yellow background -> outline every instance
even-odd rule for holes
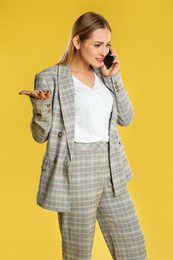
[[[32,139],[29,126],[32,114],[32,109],[28,97],[17,95],[23,89],[32,90],[34,85],[34,77],[36,73],[56,63],[65,49],[73,23],[83,12],[92,11],[100,13],[106,17],[112,26],[112,44],[120,59],[120,69],[125,87],[128,92],[135,111],[134,119],[131,125],[125,128],[119,127],[124,146],[133,171],[134,177],[128,184],[129,190],[135,204],[146,241],[149,260],[173,260],[172,242],[173,226],[172,222],[173,218],[173,169],[172,165],[173,129],[172,103],[173,87],[172,67],[173,55],[173,38],[172,34],[173,22],[173,1],[147,0],[143,1],[135,0],[112,0],[108,1],[98,0],[88,0],[84,2],[77,0],[56,1],[34,0],[27,1],[13,0],[2,1],[0,10],[1,28],[0,52],[1,90],[0,98],[1,112],[1,157],[0,205],[1,209],[0,220],[0,259],[7,260],[40,260],[61,260],[61,241],[56,212],[44,210],[36,205],[35,201],[40,173],[40,167],[45,148],[45,144],[40,145]],[[93,250],[93,260],[110,260],[111,257],[97,224]]]

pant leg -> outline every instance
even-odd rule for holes
[[[101,195],[102,194],[105,181],[105,171],[108,166],[108,144],[105,142],[99,142],[92,143],[75,143],[73,159],[70,167],[71,205],[71,212],[58,212],[58,216],[59,224],[62,238],[62,242],[63,260],[91,260],[91,256],[93,241],[95,230],[96,219],[97,209]]]
[[[116,197],[112,196],[112,186],[108,168],[107,173],[107,181],[106,179],[104,190],[100,199],[97,211],[97,219],[105,240],[109,249],[113,259],[120,260],[148,260],[147,256],[144,236],[140,226],[139,220],[131,197],[129,193],[128,189]]]

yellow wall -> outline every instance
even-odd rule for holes
[[[172,222],[173,216],[173,191],[172,187],[173,181],[172,153],[173,141],[172,105],[173,87],[172,67],[173,59],[173,38],[172,34],[173,22],[173,0],[168,1],[152,0],[139,1],[135,0],[108,1],[98,0],[88,0],[84,2],[77,0],[56,1],[34,0],[26,1],[14,0],[7,0],[2,2],[0,11],[1,27],[0,53],[1,87],[0,103],[1,107],[1,160],[0,203],[1,207],[0,222],[0,259],[7,260],[40,260],[61,260],[61,241],[56,213],[42,209],[36,205],[35,200],[39,180],[41,160],[45,150],[45,144],[40,145],[32,139],[29,126],[32,113],[31,104],[27,97],[18,95],[19,91],[25,89],[29,90],[33,89],[34,77],[37,72],[56,63],[66,46],[71,28],[78,16],[87,11],[95,11],[105,15],[112,27],[112,44],[120,59],[120,69],[125,87],[129,94],[135,110],[135,116],[132,124],[126,128],[119,128],[122,139],[135,177],[129,182],[128,187],[134,201],[146,240],[148,255],[150,260],[173,260],[172,241],[173,226]],[[112,259],[97,224],[93,250],[93,260],[107,260]]]

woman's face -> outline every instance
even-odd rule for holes
[[[84,62],[97,68],[103,65],[103,61],[104,57],[108,54],[109,50],[111,33],[110,32],[107,28],[101,28],[96,30],[95,30],[88,39],[83,42],[80,42],[79,52],[81,60]]]

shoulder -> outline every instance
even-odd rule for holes
[[[57,77],[59,67],[58,65],[55,65],[48,67],[42,70],[35,75],[38,77],[50,78]]]
[[[37,88],[42,89],[43,85],[45,84],[48,89],[50,90],[52,96],[57,86],[58,88],[57,79],[59,67],[58,65],[54,65],[49,67],[48,67],[42,70],[35,75],[35,84],[40,86]]]

